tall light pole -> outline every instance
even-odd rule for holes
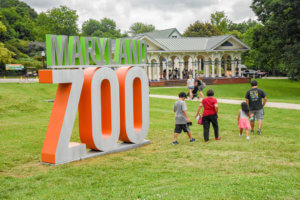
[[[41,52],[42,60],[42,67],[45,68],[45,52],[43,51]]]

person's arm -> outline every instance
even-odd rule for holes
[[[265,95],[262,107],[264,108],[265,104],[266,106],[267,101],[267,97]]]
[[[249,108],[249,103],[250,95],[248,90],[245,96],[246,102],[248,105]]]
[[[187,122],[191,122],[189,118],[186,110],[183,111],[185,116],[187,120]]]
[[[195,117],[197,117],[198,116],[200,111],[203,106],[202,103],[200,103],[197,110]]]
[[[238,113],[237,124],[239,124],[240,116],[240,109]]]
[[[217,102],[214,106],[215,108],[216,114],[218,114],[218,106]]]

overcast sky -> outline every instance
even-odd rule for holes
[[[153,24],[158,29],[177,28],[182,33],[192,23],[198,20],[205,22],[210,20],[210,14],[216,11],[225,11],[226,15],[234,22],[241,22],[250,18],[252,19],[256,19],[255,15],[249,6],[253,0],[122,0],[124,1],[116,0],[22,0],[31,6],[39,13],[51,9],[60,5],[65,5],[77,11],[79,18],[78,23],[80,29],[82,23],[90,18],[96,19],[98,20],[105,17],[113,19],[117,25],[123,32],[129,29],[130,25],[135,22],[142,22],[148,24]]]

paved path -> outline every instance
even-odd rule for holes
[[[22,80],[20,79],[12,79],[8,78],[10,79],[0,79],[0,83],[29,83],[38,82],[38,79],[34,78],[23,78]]]
[[[300,110],[300,104],[284,103],[267,102],[266,107],[281,108],[285,109],[289,109]],[[239,100],[221,99],[217,99],[219,103],[234,104],[242,104],[240,103],[244,101],[243,100]],[[176,100],[179,98],[175,96],[161,95],[150,94],[149,96],[155,98],[172,99]],[[192,101],[201,101],[197,99],[195,100]]]

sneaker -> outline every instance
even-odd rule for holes
[[[173,141],[172,143],[173,145],[177,145],[179,143],[177,141]]]
[[[250,137],[248,136],[245,138],[248,140],[250,140]]]
[[[195,142],[195,138],[193,138],[189,141],[191,142]]]
[[[220,135],[217,139],[216,137],[215,140],[221,140],[221,139]]]
[[[242,137],[242,134],[239,134],[240,137]]]
[[[257,129],[257,134],[260,135],[262,134],[261,129]]]
[[[254,134],[254,130],[251,130],[250,133]]]

